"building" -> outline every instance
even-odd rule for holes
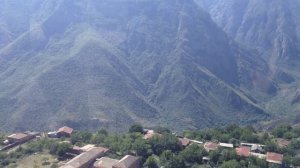
[[[249,157],[250,155],[251,149],[248,147],[243,146],[241,147],[235,149],[235,150],[238,156]]]
[[[264,151],[263,146],[257,144],[253,144],[251,147],[251,152],[260,153],[264,153]]]
[[[217,149],[219,145],[217,143],[211,142],[206,142],[204,145],[205,150],[209,152],[210,151],[216,150]]]
[[[7,139],[10,144],[13,143],[23,143],[30,140],[34,138],[34,136],[29,134],[20,133],[17,133],[13,134],[7,137]]]
[[[107,148],[99,147],[94,147],[88,151],[81,154],[77,156],[68,162],[63,166],[60,167],[63,168],[87,168],[91,167],[96,160],[98,158],[104,155],[108,150]]]
[[[184,147],[184,148],[188,146],[191,142],[188,138],[178,138],[180,146]]]
[[[120,161],[118,160],[105,157],[100,158],[97,162],[94,163],[93,167],[96,168],[112,168],[113,166],[114,165],[118,163]]]
[[[69,127],[65,126],[60,128],[59,128],[57,132],[58,137],[70,137],[73,131],[73,129]]]
[[[227,143],[219,143],[219,146],[225,148],[233,148],[235,146],[233,144]]]
[[[113,165],[112,168],[141,168],[141,161],[139,157],[132,156],[130,155],[126,155],[126,156],[122,158],[119,162]]]
[[[266,161],[270,163],[281,164],[282,164],[283,160],[283,155],[281,154],[271,152],[267,152],[266,157]]]
[[[153,138],[155,135],[161,135],[159,134],[154,132],[154,130],[148,130],[144,136],[143,139],[147,139],[145,140]]]

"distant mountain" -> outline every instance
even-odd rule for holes
[[[276,85],[277,91],[263,96],[254,92],[250,93],[259,100],[266,110],[279,116],[280,117],[288,117],[290,121],[300,114],[300,105],[299,96],[300,91],[299,87],[300,81],[299,75],[300,68],[299,64],[300,54],[300,1],[296,0],[288,0],[284,1],[280,0],[242,0],[195,0],[201,7],[210,13],[213,19],[228,35],[230,37],[234,39],[241,45],[246,48],[257,50],[258,55],[265,60],[269,68],[269,75]],[[297,118],[295,123],[298,123]]]
[[[194,129],[231,123],[249,124],[271,118],[259,104],[257,99],[250,96],[249,92],[256,90],[263,93],[276,93],[275,82],[268,77],[270,71],[267,62],[251,51],[240,46],[227,36],[225,32],[214,23],[209,14],[197,6],[193,0],[166,0],[144,1],[118,0],[84,0],[80,1],[66,0],[53,1],[49,0],[37,1],[32,0],[21,3],[17,0],[5,0],[1,2],[0,33],[0,129],[5,130],[47,129],[66,124],[73,127],[82,129],[102,126],[112,130],[124,130],[134,122],[140,122],[147,126],[160,125],[170,126],[175,129]]]

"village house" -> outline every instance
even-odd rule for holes
[[[236,153],[238,156],[249,157],[250,155],[251,150],[250,147],[241,146],[241,147],[235,149]]]
[[[94,147],[88,151],[81,154],[77,156],[65,164],[66,165],[61,166],[61,168],[87,168],[91,167],[96,160],[98,158],[104,155],[108,150],[107,148],[99,147]]]
[[[57,138],[66,137],[70,137],[73,132],[73,129],[69,127],[65,126],[60,128],[56,131],[50,132],[47,134],[49,138]]]
[[[70,137],[73,131],[73,129],[69,127],[65,126],[60,128],[59,128],[57,132],[58,137]]]
[[[18,144],[26,142],[34,138],[34,136],[29,134],[21,133],[16,133],[11,135],[10,134],[7,138],[7,140],[10,144],[14,143],[18,143]]]
[[[191,141],[187,138],[178,138],[180,146],[184,148],[188,146],[189,144],[190,146]]]
[[[119,162],[112,166],[112,168],[141,168],[141,159],[138,157],[132,156],[130,155],[126,155],[126,156],[122,158]]]
[[[161,135],[159,134],[154,132],[154,130],[147,130],[147,131],[144,136],[143,139],[147,140],[152,138],[156,135]]]
[[[204,144],[204,148],[207,152],[216,150],[218,148],[219,144],[217,143],[211,142],[207,142]]]
[[[282,164],[283,160],[283,155],[281,154],[271,152],[267,152],[266,157],[266,161],[270,163],[281,164]]]

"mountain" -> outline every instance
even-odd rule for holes
[[[299,88],[300,81],[299,74],[300,68],[299,64],[300,52],[300,14],[299,10],[300,6],[300,2],[296,0],[289,0],[285,1],[279,0],[266,0],[262,1],[258,0],[246,0],[242,1],[238,0],[228,0],[224,1],[220,0],[195,0],[196,3],[208,12],[209,12],[213,19],[227,34],[242,46],[246,48],[255,50],[262,59],[263,57],[269,68],[269,75],[276,85],[277,92],[269,93],[265,95],[258,94],[255,92],[249,93],[261,102],[261,106],[269,112],[274,114],[280,118],[285,117],[290,122],[298,117],[300,113]],[[298,123],[297,118],[295,122]]]
[[[215,24],[208,13],[196,5],[193,0],[157,0],[153,1],[107,0],[98,1],[94,0],[75,1],[71,0],[43,1],[31,0],[24,2],[17,0],[3,0],[1,5],[0,30],[1,35],[0,44],[0,130],[53,129],[64,124],[80,129],[104,127],[116,131],[126,130],[131,123],[138,122],[148,126],[160,125],[169,126],[175,129],[196,129],[232,123],[249,124],[268,119],[270,115],[260,106],[258,100],[249,94],[253,89],[263,93],[276,92],[275,83],[268,76],[270,71],[267,62],[248,49],[240,46],[220,28]]]

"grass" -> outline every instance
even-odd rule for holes
[[[32,155],[31,155],[24,158],[20,160],[19,160],[14,164],[9,165],[8,167],[27,168],[37,168],[41,167],[46,168],[50,168],[53,164],[57,164],[58,162],[55,157],[49,154],[45,153],[37,153]]]

